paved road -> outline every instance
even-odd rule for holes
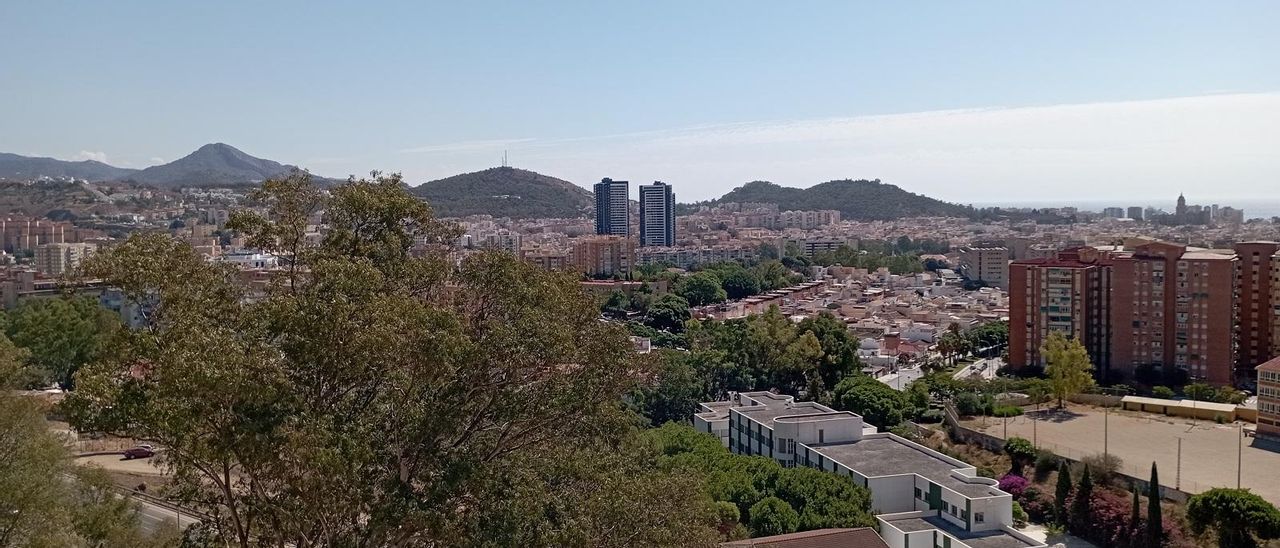
[[[998,370],[1004,365],[1002,359],[998,358],[980,359],[979,360],[957,371],[952,377],[957,380],[971,377],[987,379],[994,379]]]
[[[897,390],[902,391],[906,390],[911,382],[923,377],[923,371],[918,367],[914,368],[900,368],[896,374],[892,374],[881,377],[878,380]]]
[[[181,529],[185,529],[190,526],[200,522],[194,515],[178,512],[176,508],[163,506],[142,500],[136,497],[131,497],[138,506],[140,523],[143,530],[149,533],[154,533],[172,527],[176,524]]]

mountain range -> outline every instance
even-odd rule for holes
[[[481,214],[512,218],[587,217],[594,204],[592,193],[585,188],[558,178],[512,167],[499,167],[439,179],[411,188],[411,192],[429,201],[440,217],[456,217]],[[206,144],[188,155],[168,163],[139,170],[117,167],[91,160],[73,161],[0,153],[0,180],[29,180],[44,177],[86,179],[90,181],[127,181],[159,187],[214,186],[258,183],[266,179],[287,173],[297,167],[252,156],[224,143]],[[986,217],[994,213],[934,199],[876,180],[846,180],[829,181],[806,188],[785,187],[772,182],[754,181],[734,189],[720,198],[695,204],[680,204],[679,209],[685,213],[697,206],[736,202],[774,203],[782,210],[836,209],[849,220],[885,220],[918,216]],[[340,181],[316,176],[318,183],[332,184]]]
[[[45,177],[57,178],[68,177],[98,182],[105,181],[128,181],[160,187],[209,186],[256,183],[291,171],[297,167],[251,156],[223,142],[204,145],[186,156],[168,163],[141,169],[122,168],[95,161],[69,161],[40,157],[27,157],[14,154],[0,153],[0,179],[29,180]],[[337,182],[332,179],[317,177],[320,182]]]

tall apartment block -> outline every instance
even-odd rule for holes
[[[996,480],[979,476],[975,467],[890,433],[879,433],[854,413],[834,410],[813,402],[797,402],[790,396],[764,392],[731,393],[728,401],[703,403],[693,419],[695,429],[715,435],[735,454],[770,457],[785,467],[805,466],[848,477],[870,490],[872,510],[877,516],[879,534],[890,547],[923,546],[961,548],[993,547],[1026,548],[1045,546],[1013,529],[1012,496],[998,488]]]
[[[39,245],[35,248],[34,255],[35,265],[40,274],[49,277],[56,277],[70,272],[77,268],[83,260],[93,253],[96,248],[92,243],[49,243]]]
[[[1009,268],[1010,254],[1009,248],[1002,245],[975,245],[960,248],[959,268],[960,273],[971,280],[980,281],[990,286],[1008,290],[1008,281],[1007,276]]]
[[[1239,344],[1237,359],[1237,373],[1249,376],[1253,367],[1280,355],[1280,297],[1280,242],[1244,242],[1236,245],[1235,250],[1240,261],[1237,282],[1239,302],[1237,315]]]
[[[1279,243],[1243,242],[1231,250],[1192,249],[1180,244],[1143,240],[1121,249],[1080,248],[1059,253],[1056,259],[1016,261],[1010,266],[1011,339],[1010,362],[1013,367],[1042,363],[1037,349],[1049,331],[1060,331],[1083,341],[1101,374],[1115,373],[1129,378],[1143,366],[1183,369],[1191,379],[1225,386],[1252,377],[1252,368],[1276,355],[1280,328],[1280,277],[1277,273]],[[1093,279],[1107,280],[1098,287],[1067,280],[1066,270],[1083,271],[1093,268],[1099,272]],[[1073,278],[1091,279],[1079,273]]]
[[[595,226],[597,235],[613,235],[627,237],[630,233],[629,200],[629,183],[625,181],[615,181],[605,177],[601,182],[594,184],[594,191],[596,202],[596,217]]]
[[[620,276],[628,276],[635,264],[635,244],[633,240],[622,236],[596,236],[582,239],[575,244],[572,251],[572,261],[579,271],[591,276],[599,277]]]
[[[1105,375],[1109,367],[1110,325],[1109,295],[1111,288],[1111,273],[1105,258],[1094,248],[1076,248],[1057,253],[1056,257],[1015,261],[1009,265],[1010,333],[1009,359],[1012,367],[1042,364],[1041,346],[1052,330],[1082,341],[1100,375]]]
[[[640,219],[640,247],[652,246],[670,247],[675,245],[675,198],[671,186],[656,180],[652,185],[639,185]]]
[[[1257,407],[1258,411],[1257,424],[1257,436],[1275,441],[1280,441],[1280,356],[1266,362],[1256,367],[1257,375]]]

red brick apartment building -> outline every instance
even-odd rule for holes
[[[1100,373],[1132,377],[1136,369],[1145,365],[1183,368],[1192,379],[1223,385],[1252,376],[1249,369],[1277,354],[1274,342],[1280,334],[1280,316],[1276,313],[1275,268],[1279,244],[1259,242],[1241,243],[1233,250],[1203,250],[1169,242],[1141,241],[1121,249],[1078,248],[1064,251],[1054,258],[1014,261],[1010,266],[1010,363],[1014,367],[1043,363],[1038,348],[1050,331],[1060,331],[1083,341]]]
[[[1095,249],[1086,247],[1063,250],[1055,258],[1014,261],[1009,267],[1010,363],[1015,367],[1041,363],[1040,348],[1050,331],[1060,331],[1083,342],[1094,364],[1104,369],[1108,366],[1110,337],[1109,299],[1111,272],[1106,258]]]

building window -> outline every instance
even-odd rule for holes
[[[973,516],[974,523],[978,523],[979,524],[984,523],[984,512],[975,512]]]
[[[915,498],[917,499],[924,500],[924,498],[923,493],[921,489],[917,487],[914,491],[915,493]]]

